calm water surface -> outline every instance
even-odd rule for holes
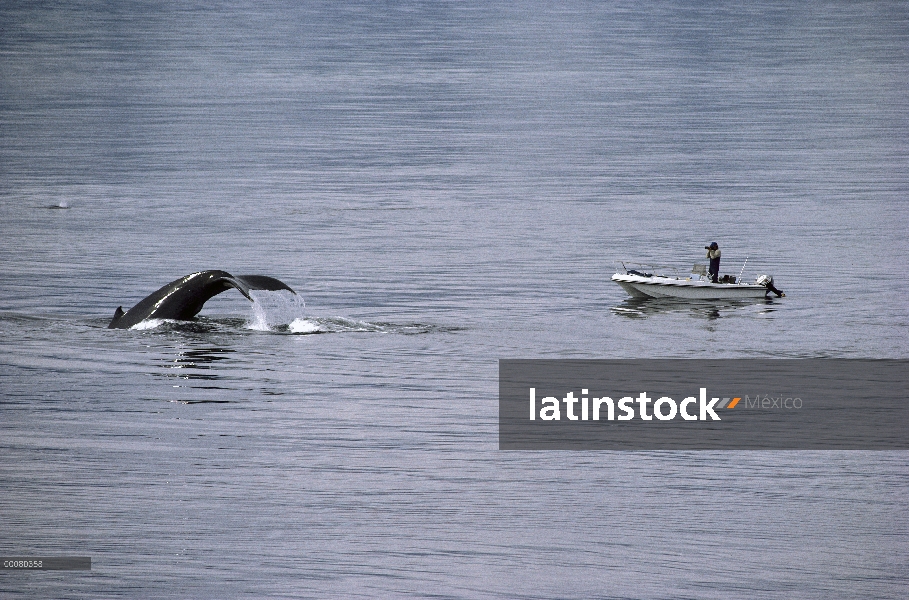
[[[497,448],[497,361],[501,358],[908,357],[909,11],[903,2],[712,5],[674,1],[647,8],[620,3],[319,3],[102,6],[74,1],[60,5],[2,4],[0,25],[0,555],[91,555],[92,572],[3,573],[0,588],[4,598],[167,597],[721,598],[903,598],[909,590],[909,470],[902,452],[500,452]],[[773,273],[786,299],[742,304],[634,302],[608,280],[620,259],[647,261],[689,269],[714,239],[723,249],[723,272]],[[277,276],[298,291],[306,306],[277,293],[257,296],[271,326],[256,326],[255,307],[234,291],[208,302],[198,322],[125,331],[105,329],[117,305],[128,307],[179,275],[210,268]]]

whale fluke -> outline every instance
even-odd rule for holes
[[[129,328],[146,319],[162,319],[189,320],[199,313],[204,303],[213,297],[231,288],[239,290],[248,300],[253,301],[250,292],[254,290],[262,290],[271,291],[286,290],[296,294],[294,290],[280,280],[262,275],[249,275],[235,276],[221,270],[208,270],[187,275],[164,286],[144,299],[124,313],[121,306],[117,308],[108,328]]]
[[[268,276],[260,275],[241,275],[234,278],[246,284],[250,290],[254,290],[277,291],[286,290],[295,294],[296,292],[283,282],[277,279]]]

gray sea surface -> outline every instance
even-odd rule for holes
[[[92,556],[91,572],[0,572],[3,598],[314,598],[337,597],[544,598],[903,598],[909,596],[909,469],[906,452],[508,452],[498,450],[498,361],[502,358],[909,358],[909,4],[901,2],[404,2],[1,3],[0,8],[0,556]],[[659,263],[687,272],[713,240],[721,245],[723,273],[772,274],[786,298],[746,303],[632,301],[610,278],[621,260]],[[128,308],[167,282],[203,268],[277,276],[299,294],[257,292],[255,305],[233,290],[208,301],[198,321],[153,323],[131,331],[105,328],[118,305]]]

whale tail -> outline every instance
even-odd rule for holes
[[[128,328],[146,319],[151,318],[185,320],[193,318],[201,309],[203,304],[212,297],[232,288],[236,289],[244,296],[252,302],[251,291],[258,290],[274,291],[285,290],[295,294],[294,290],[280,280],[262,275],[249,275],[235,276],[223,271],[211,270],[191,274],[170,283],[150,295],[126,312],[119,306],[108,328]]]
[[[262,275],[241,275],[237,276],[233,276],[233,279],[240,281],[250,290],[278,291],[285,290],[295,294],[297,293],[286,284],[278,279]]]

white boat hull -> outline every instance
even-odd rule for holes
[[[611,279],[633,296],[639,297],[662,298],[675,298],[696,300],[735,299],[764,298],[768,293],[768,288],[764,286],[755,284],[723,284],[706,281],[655,276],[647,277],[616,273]]]

